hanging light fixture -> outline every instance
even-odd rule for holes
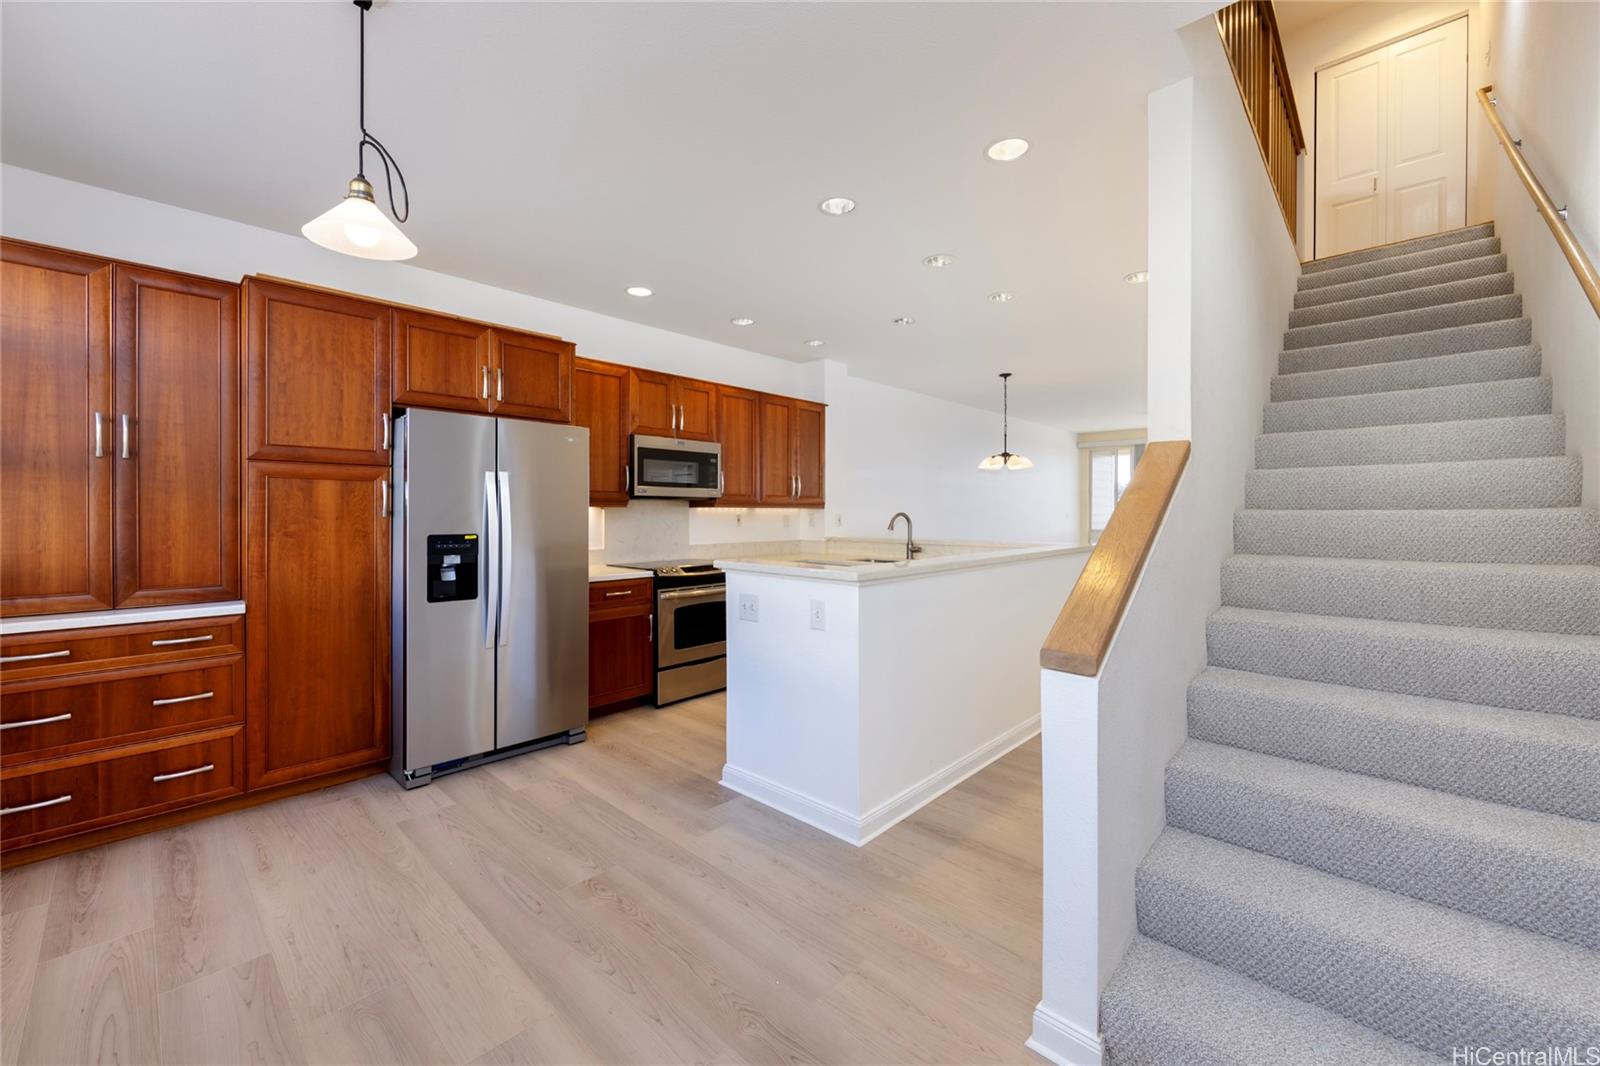
[[[301,227],[303,235],[318,245],[343,254],[378,260],[403,260],[416,256],[417,248],[375,203],[372,186],[364,174],[365,152],[369,146],[374,149],[383,165],[391,212],[400,223],[409,217],[409,193],[399,166],[387,149],[366,130],[364,116],[365,50],[365,16],[373,0],[352,0],[360,10],[359,87],[358,115],[361,135],[358,150],[358,168],[343,201]],[[394,185],[398,179],[404,211],[395,206]]]
[[[980,470],[1024,470],[1033,468],[1033,462],[1020,454],[1009,453],[1008,434],[1008,379],[1012,376],[1011,372],[1003,372],[998,375],[1002,379],[1003,395],[1003,444],[1001,452],[990,455],[977,465]]]

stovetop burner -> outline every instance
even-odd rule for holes
[[[659,577],[683,577],[721,574],[712,561],[703,559],[678,559],[660,561],[621,563],[613,565],[651,571]]]

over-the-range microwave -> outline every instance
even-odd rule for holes
[[[719,443],[642,435],[632,437],[630,473],[631,494],[636,497],[706,499],[720,497],[722,490],[721,447]]]

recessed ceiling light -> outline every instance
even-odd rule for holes
[[[638,297],[648,297],[653,295],[653,290],[647,287],[639,286],[631,286],[626,289],[626,293],[631,296]]]
[[[857,206],[855,201],[847,197],[833,197],[821,201],[818,205],[819,210],[826,215],[841,216],[852,212]]]
[[[1123,280],[1130,284],[1142,284],[1147,282],[1149,278],[1148,271],[1142,270],[1138,270],[1124,275]]]
[[[821,339],[812,339],[805,342],[806,346],[816,348],[823,347],[826,343],[826,341]]]
[[[923,265],[934,268],[942,268],[953,264],[955,260],[953,256],[946,254],[933,254],[925,257],[922,261]]]
[[[1018,138],[1008,138],[996,142],[987,149],[987,156],[994,160],[1004,162],[1014,161],[1027,152],[1030,146],[1028,141]]]
[[[1014,299],[1015,294],[1008,291],[996,291],[989,294],[988,299],[993,302],[1002,303],[1009,302]]]
[[[893,324],[905,326],[911,325],[915,323],[915,318],[910,316],[899,316],[892,319]]]
[[[753,325],[755,320],[751,318],[742,316],[730,319],[731,324],[742,327]]]

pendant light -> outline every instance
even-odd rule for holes
[[[1001,452],[989,456],[978,464],[978,469],[991,471],[998,470],[1024,470],[1033,468],[1033,463],[1024,456],[1009,452],[1008,435],[1008,385],[1011,372],[1003,372],[998,375],[1002,379],[1003,395],[1003,444]]]
[[[409,217],[409,193],[399,166],[387,149],[366,130],[364,117],[365,55],[365,17],[373,0],[352,0],[360,11],[359,88],[358,114],[361,136],[358,151],[358,169],[343,200],[302,227],[303,235],[316,244],[342,254],[377,260],[405,260],[417,255],[417,248],[375,203],[372,186],[364,174],[365,150],[372,146],[383,166],[391,212],[400,223]],[[393,186],[398,179],[405,211],[396,206]]]

